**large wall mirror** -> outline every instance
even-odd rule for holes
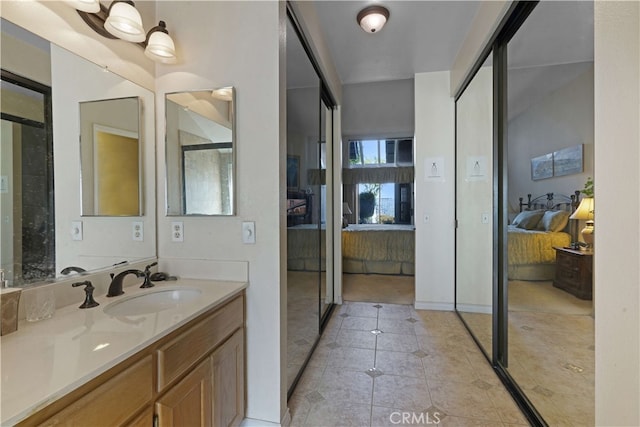
[[[142,214],[141,162],[140,125],[140,101],[138,97],[80,102],[80,136],[82,199],[82,216],[138,216]]]
[[[235,115],[234,109],[235,93],[233,86],[211,90],[171,93],[166,95],[166,125],[167,215],[234,215]]]
[[[2,145],[0,155],[0,205],[2,244],[0,251],[1,267],[5,272],[11,286],[20,286],[56,280],[69,272],[68,267],[90,271],[123,263],[156,257],[155,193],[155,136],[154,93],[68,51],[57,46],[2,18],[1,24],[2,104]],[[109,162],[118,174],[131,176],[131,188],[125,191],[122,187],[108,199],[98,199],[100,207],[96,208],[96,194],[101,191],[92,178],[90,185],[83,189],[83,180],[105,167]],[[92,148],[97,147],[93,138],[95,132],[104,132],[129,139],[132,147],[126,151],[126,163],[123,158],[107,160]],[[123,191],[133,196],[129,207],[111,211],[120,201]],[[80,124],[80,117],[88,114],[93,117],[86,126]],[[118,150],[114,150],[110,143],[105,144],[106,151],[120,151],[124,142],[120,141]],[[95,111],[85,114],[85,107],[90,107]],[[112,100],[119,105],[106,105],[112,102],[95,100]],[[88,162],[85,167],[81,159],[86,155]],[[142,232],[134,237],[133,227]],[[82,195],[92,202],[85,205]]]

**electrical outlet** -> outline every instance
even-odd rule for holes
[[[82,241],[83,239],[83,225],[82,221],[72,221],[71,224],[71,232],[72,240],[78,241]]]
[[[132,224],[132,240],[135,241],[142,241],[144,240],[144,236],[143,223],[142,221],[133,221]]]
[[[184,240],[184,227],[183,222],[179,221],[173,221],[171,224],[172,241],[175,242],[183,242]]]

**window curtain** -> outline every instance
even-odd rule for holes
[[[405,167],[382,167],[360,168],[343,168],[343,184],[347,185],[349,184],[370,183],[374,184],[391,183],[410,183],[414,181],[414,166],[407,166]]]
[[[414,181],[414,166],[407,166],[405,167],[382,167],[360,168],[343,168],[342,172],[343,185],[349,185],[363,183],[381,184],[384,183],[410,183]],[[326,181],[326,169],[309,169],[307,178],[310,185],[325,185]]]

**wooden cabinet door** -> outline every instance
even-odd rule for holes
[[[238,426],[244,417],[245,405],[244,353],[244,334],[241,328],[212,354],[213,366],[213,425],[217,427]]]
[[[156,413],[158,417],[158,425],[164,427],[174,426],[207,427],[212,426],[212,401],[211,397],[212,383],[212,377],[211,358],[207,358],[183,379],[174,386],[156,402]]]

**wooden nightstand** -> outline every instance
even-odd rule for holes
[[[553,285],[570,293],[578,298],[585,300],[592,300],[593,255],[593,251],[583,251],[559,247],[554,247],[556,254],[556,270]]]

